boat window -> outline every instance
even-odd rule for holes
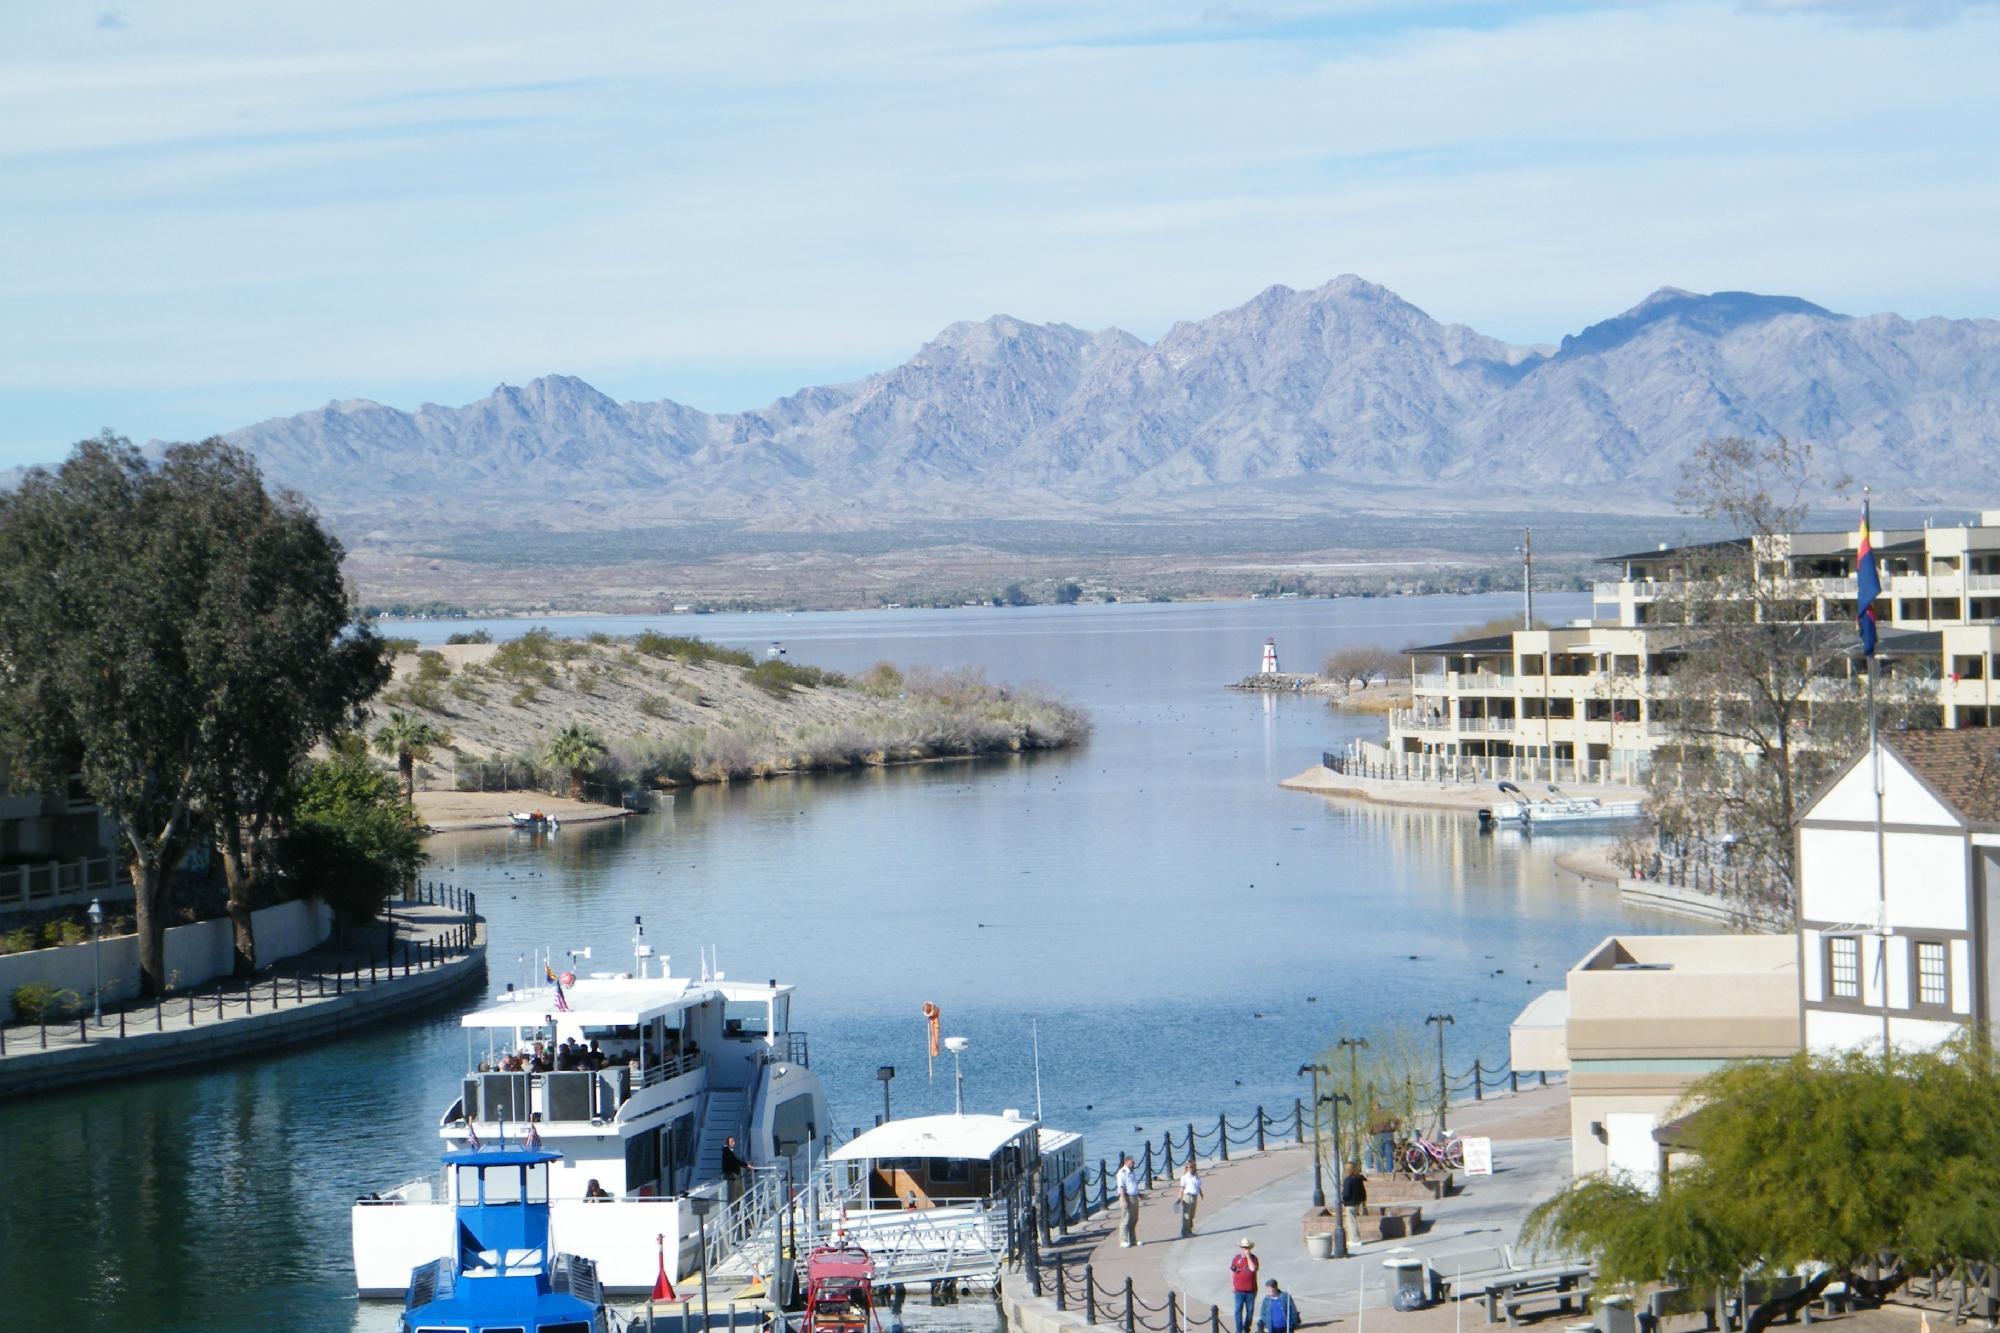
[[[462,1326],[441,1326],[423,1325],[416,1328],[415,1333],[470,1333],[470,1330]]]
[[[548,1202],[548,1163],[533,1163],[526,1167],[526,1202],[533,1204],[544,1204]]]
[[[971,1162],[966,1159],[944,1158],[930,1159],[929,1179],[935,1184],[969,1184],[971,1180]]]
[[[517,1166],[486,1168],[483,1172],[484,1191],[483,1202],[488,1205],[503,1204],[515,1204],[521,1202],[521,1168]]]
[[[749,1001],[729,1000],[724,1004],[724,1032],[727,1037],[762,1037],[768,1033],[768,1010],[764,1000]]]
[[[773,1117],[772,1133],[776,1150],[782,1155],[793,1156],[806,1144],[817,1136],[817,1127],[814,1121],[814,1099],[809,1093],[790,1098],[778,1106]]]
[[[523,1326],[508,1325],[510,1326],[482,1326],[481,1333],[528,1333]]]
[[[584,1322],[572,1321],[566,1321],[559,1323],[545,1323],[538,1326],[538,1333],[591,1333],[590,1326]]]
[[[469,1206],[477,1204],[479,1197],[478,1181],[479,1177],[479,1168],[469,1165],[462,1165],[457,1168],[456,1191],[456,1200],[460,1205]]]

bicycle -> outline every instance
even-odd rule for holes
[[[1464,1153],[1463,1140],[1455,1135],[1440,1139],[1430,1139],[1419,1134],[1399,1147],[1398,1154],[1398,1167],[1414,1178],[1421,1178],[1434,1169],[1454,1170],[1464,1168]]]

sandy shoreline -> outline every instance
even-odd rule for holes
[[[430,833],[511,828],[510,810],[539,811],[555,816],[564,823],[580,823],[617,819],[633,813],[623,808],[529,791],[459,791],[437,790],[415,792],[415,806],[418,816]]]

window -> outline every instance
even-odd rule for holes
[[[548,1163],[532,1163],[526,1167],[526,1202],[533,1204],[546,1204],[549,1198],[548,1189]]]
[[[1949,1006],[1949,987],[1946,959],[1946,945],[1941,942],[1918,941],[1916,947],[1918,982],[1918,1003],[1923,1006],[1944,1008]]]
[[[482,1202],[488,1205],[516,1204],[521,1202],[522,1181],[522,1170],[518,1165],[482,1169],[484,1192]]]
[[[1834,998],[1859,998],[1859,941],[1852,937],[1835,937],[1828,940],[1829,992]]]

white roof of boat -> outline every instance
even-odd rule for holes
[[[852,1139],[831,1154],[832,1160],[874,1160],[917,1157],[986,1160],[1009,1142],[1038,1126],[1032,1119],[985,1114],[953,1115],[893,1119]]]
[[[559,1014],[564,1022],[593,1027],[635,1026],[655,1016],[670,1013],[718,996],[730,1000],[759,1001],[791,993],[792,986],[728,981],[700,981],[687,978],[622,976],[610,978],[581,977],[565,990],[568,1011],[557,1011],[553,988],[545,986],[526,991],[518,991],[462,1018],[461,1025],[470,1028],[525,1026],[541,1023],[542,1018]]]

